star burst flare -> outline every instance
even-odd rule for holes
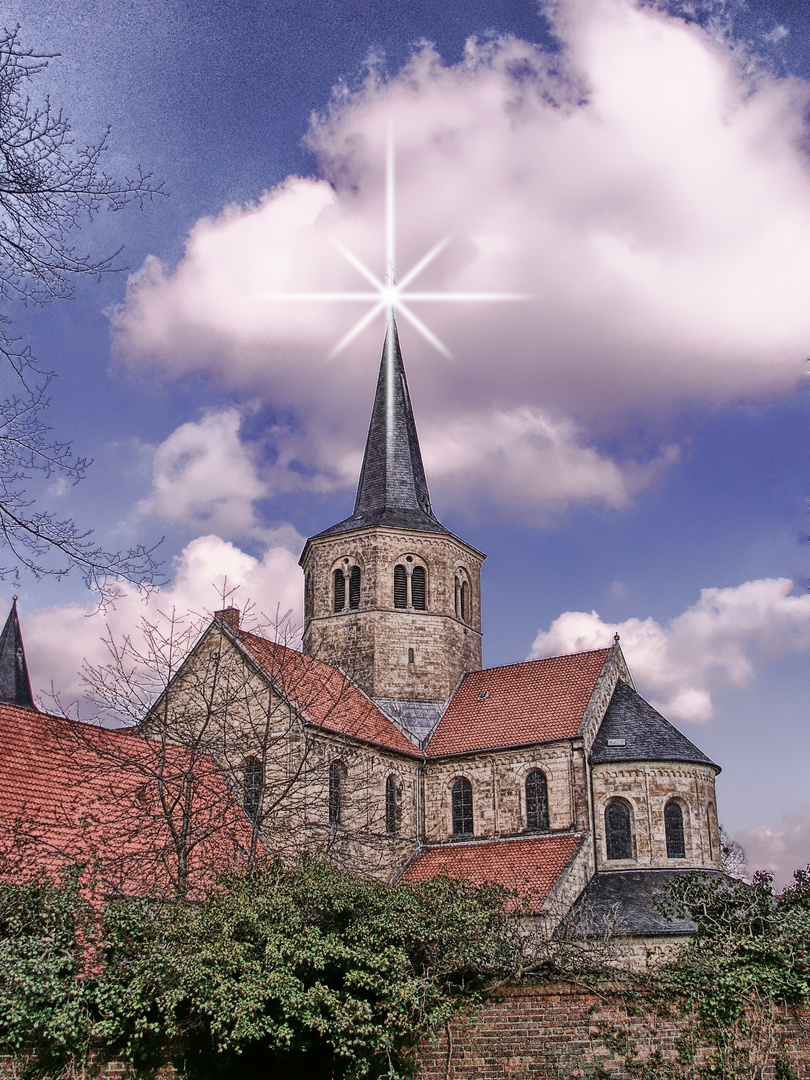
[[[381,279],[357,256],[337,239],[331,239],[334,245],[370,286],[369,291],[317,291],[261,293],[258,298],[271,301],[304,302],[371,303],[371,307],[336,345],[329,356],[334,357],[340,353],[383,311],[400,314],[438,351],[450,360],[453,354],[410,308],[411,303],[452,303],[509,302],[529,300],[532,295],[520,293],[413,291],[409,287],[446,247],[451,237],[446,237],[436,244],[397,282],[395,275],[395,212],[394,139],[389,129],[386,159],[386,227],[385,278]]]

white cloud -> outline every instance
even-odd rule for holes
[[[793,392],[810,345],[810,170],[802,147],[809,88],[798,81],[743,75],[733,54],[699,28],[628,0],[573,0],[557,7],[563,53],[550,59],[520,40],[470,43],[463,62],[449,67],[426,48],[396,77],[345,95],[309,133],[323,179],[290,178],[249,208],[229,207],[218,219],[198,221],[174,272],[151,258],[130,282],[127,303],[116,319],[117,350],[124,362],[175,377],[205,370],[239,392],[262,393],[293,420],[291,431],[278,431],[279,483],[322,489],[350,482],[345,465],[362,442],[383,328],[376,324],[335,360],[329,352],[363,310],[350,304],[271,302],[257,294],[280,291],[364,289],[367,285],[330,242],[337,238],[377,271],[382,269],[385,137],[390,123],[396,132],[399,265],[402,273],[445,235],[451,242],[418,283],[436,290],[530,291],[532,303],[415,306],[460,360],[455,366],[442,360],[403,322],[401,332],[422,434],[439,442],[452,430],[460,452],[448,453],[448,478],[463,484],[469,459],[479,461],[491,500],[495,477],[525,477],[532,451],[504,434],[522,423],[549,478],[535,483],[530,495],[539,507],[585,499],[604,481],[603,503],[621,505],[651,471],[589,451],[599,431],[621,441],[627,415],[656,417],[688,400],[713,403]],[[549,440],[541,428],[576,415],[577,434]]]
[[[698,602],[664,626],[653,619],[632,619],[612,624],[604,622],[596,612],[567,612],[558,617],[547,630],[539,632],[532,646],[532,656],[538,657],[580,651],[609,645],[615,632],[620,634],[622,648],[639,689],[669,720],[705,723],[713,714],[712,692],[725,687],[742,687],[755,675],[756,663],[793,653],[810,651],[810,594],[792,595],[793,583],[786,579],[762,579],[747,582],[735,587],[702,589]]]
[[[46,696],[53,684],[64,705],[80,700],[83,715],[92,715],[92,708],[83,701],[84,689],[80,674],[84,663],[100,665],[109,659],[103,641],[108,629],[119,643],[126,635],[137,635],[141,617],[154,618],[158,612],[205,616],[221,606],[223,590],[236,590],[227,602],[244,609],[250,606],[259,624],[274,624],[290,612],[287,624],[293,632],[302,625],[302,580],[296,557],[285,547],[271,547],[260,561],[217,536],[207,535],[191,541],[175,561],[174,583],[145,596],[133,586],[123,583],[115,607],[102,612],[90,605],[74,604],[42,610],[26,615],[24,631],[33,689],[45,708],[54,708]]]
[[[421,440],[427,472],[442,494],[443,502],[463,511],[485,499],[493,505],[523,512],[529,519],[537,518],[539,508],[563,507],[573,501],[593,503],[613,510],[625,506],[662,468],[678,459],[677,447],[666,447],[659,458],[643,465],[635,462],[620,464],[581,443],[581,436],[570,419],[554,419],[537,409],[525,406],[508,411],[499,410],[469,414],[455,418],[438,429],[429,426]]]
[[[261,531],[254,510],[254,502],[268,494],[258,475],[255,464],[239,436],[241,419],[237,409],[231,408],[208,414],[197,422],[185,423],[175,430],[155,451],[153,469],[153,490],[149,498],[139,505],[137,512],[200,531],[213,532],[225,537],[245,537]]]
[[[737,833],[735,837],[746,850],[748,873],[759,869],[766,870],[774,875],[774,885],[778,890],[791,883],[793,871],[807,866],[810,861],[810,803],[805,803],[799,808],[785,813],[778,827],[774,828],[763,826]]]

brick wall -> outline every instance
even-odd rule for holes
[[[709,1053],[699,1048],[693,1065],[684,1067],[677,1061],[677,1043],[694,1024],[635,1008],[618,993],[602,993],[574,984],[506,987],[478,1009],[457,1016],[446,1032],[439,1034],[424,1050],[418,1080],[651,1080],[689,1080],[708,1075],[699,1068],[709,1062]],[[737,1080],[804,1080],[810,1076],[810,1009],[781,1011],[776,1025],[749,1020],[743,1039],[744,1058],[729,1074]],[[93,1075],[95,1080],[133,1080],[131,1069],[114,1061]],[[24,1075],[22,1062],[0,1057],[0,1080],[16,1080]],[[170,1067],[163,1067],[154,1080],[172,1080],[176,1075]],[[626,1062],[628,1054],[635,1059],[629,1068]],[[662,1056],[655,1064],[656,1051]]]
[[[677,1043],[693,1026],[687,1021],[639,1011],[616,994],[604,995],[574,984],[507,987],[476,1011],[457,1017],[445,1032],[426,1047],[417,1080],[608,1080],[643,1076],[682,1080],[699,1075],[697,1068],[708,1061],[709,1050],[699,1048],[694,1068],[680,1068],[677,1058]],[[733,1074],[740,1080],[773,1080],[792,1075],[798,1078],[810,1077],[810,1009],[797,1013],[785,1009],[776,1025],[751,1025],[746,1037],[750,1044],[744,1054],[752,1059]],[[662,1056],[657,1070],[641,1071],[654,1060],[656,1052]],[[636,1062],[628,1068],[626,1059],[629,1054]]]

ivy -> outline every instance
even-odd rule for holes
[[[43,875],[24,885],[0,883],[0,1049],[27,1061],[31,1072],[46,1072],[53,1066],[69,1058],[86,1056],[89,1044],[90,1008],[86,982],[80,977],[90,947],[89,932],[92,922],[80,898],[77,871],[54,881]]]
[[[38,1048],[49,1046],[48,1062],[85,1060],[90,1047],[108,1056],[124,1058],[145,1074],[167,1059],[188,1077],[267,1076],[288,1077],[399,1078],[414,1074],[416,1049],[426,1033],[441,1027],[464,1004],[480,1000],[493,981],[507,978],[520,964],[525,943],[515,918],[505,912],[506,893],[493,887],[473,889],[444,877],[419,885],[390,886],[349,876],[325,865],[310,863],[291,871],[271,866],[224,882],[214,894],[198,904],[123,901],[107,904],[101,927],[102,946],[82,972],[77,942],[94,919],[81,904],[75,887],[38,885],[33,892],[37,932],[26,947],[24,931],[26,888],[9,889],[10,910],[17,904],[17,923],[4,926],[6,952],[0,952],[0,981],[7,983],[6,957],[17,956],[18,977],[6,986],[9,1019],[0,1033],[0,1050],[34,1054],[33,1070],[42,1057]],[[65,938],[59,954],[69,959],[54,967],[50,979],[38,979],[38,951],[58,929]]]

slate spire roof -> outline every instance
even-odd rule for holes
[[[405,372],[394,314],[392,309],[389,314],[378,379],[354,510],[350,517],[319,534],[325,536],[368,526],[381,525],[427,532],[448,532],[433,514]]]
[[[14,597],[12,607],[0,637],[0,703],[15,705],[30,709],[35,709],[17,610],[17,598]]]

